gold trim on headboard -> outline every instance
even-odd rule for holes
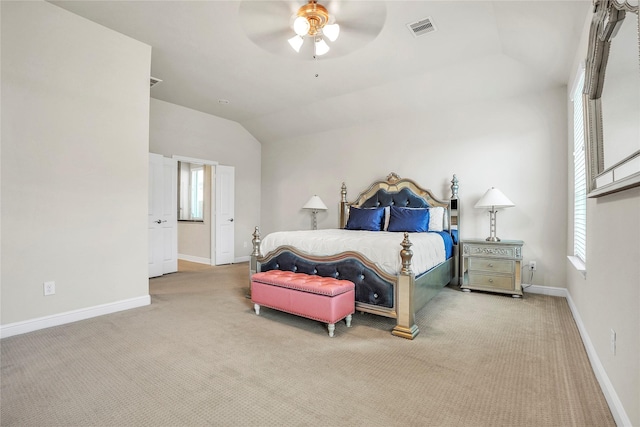
[[[353,202],[347,202],[347,191],[346,184],[342,182],[341,193],[340,211],[339,224],[340,228],[345,228],[348,216],[350,206],[358,207],[374,195],[381,189],[391,193],[399,192],[405,188],[410,189],[413,193],[427,202],[429,206],[436,207],[440,206],[451,212],[450,200],[444,200],[437,197],[428,189],[421,188],[414,180],[406,178],[401,178],[398,174],[391,172],[384,181],[377,181],[370,185],[368,189],[360,193]],[[455,174],[452,181],[452,198],[457,198],[458,182]],[[451,225],[455,224],[452,220]],[[455,222],[457,223],[457,217]]]
[[[449,201],[437,198],[429,189],[425,189],[421,187],[413,180],[405,178],[400,178],[397,174],[392,172],[387,177],[386,181],[379,181],[375,182],[366,190],[358,195],[358,196],[354,202],[349,203],[349,206],[359,207],[367,200],[374,195],[381,189],[391,193],[395,193],[400,191],[404,188],[409,188],[412,192],[426,201],[430,206],[434,207],[439,206],[447,208],[449,205]]]

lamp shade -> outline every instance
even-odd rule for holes
[[[330,48],[326,42],[321,38],[316,38],[315,43],[315,51],[316,55],[320,56],[326,54],[330,49]]]
[[[297,52],[299,52],[304,41],[303,37],[296,35],[288,40],[289,43],[293,49]]]
[[[332,42],[334,42],[338,38],[340,30],[340,26],[337,24],[329,24],[331,25],[326,25],[323,29],[323,34],[327,36],[328,39]]]
[[[305,18],[301,16],[300,16],[295,19],[293,26],[295,33],[300,36],[305,36],[308,32],[310,28],[310,24],[308,20]]]
[[[504,208],[516,206],[513,202],[498,189],[494,187],[490,188],[474,206],[476,208]]]
[[[320,198],[319,196],[315,195],[313,195],[303,207],[303,209],[320,210],[327,210],[327,207]]]

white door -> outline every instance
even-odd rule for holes
[[[215,264],[217,265],[233,263],[234,259],[234,176],[235,167],[217,165],[215,168],[215,180],[216,184],[215,195],[216,226],[215,227]]]
[[[177,271],[177,163],[175,159],[166,158],[161,155],[149,153],[149,213],[148,218],[149,240],[149,277],[154,277]]]

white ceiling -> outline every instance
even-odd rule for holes
[[[382,1],[345,0],[327,5],[342,25],[342,32],[330,53],[314,61],[311,54],[293,54],[286,40],[294,33],[288,28],[291,15],[304,1],[75,1],[50,1],[70,11],[152,46],[152,75],[164,81],[151,89],[152,97],[239,122],[262,143],[287,139],[313,131],[322,131],[411,114],[422,114],[459,102],[460,93],[470,102],[528,93],[565,84],[592,0],[550,1]],[[437,31],[415,39],[406,24],[431,16]],[[275,43],[281,39],[283,49],[279,51]],[[376,32],[375,20],[384,25]],[[219,103],[220,99],[229,100],[228,104]]]

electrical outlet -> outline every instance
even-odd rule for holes
[[[529,264],[529,270],[534,271],[536,270],[537,266],[537,265],[536,261],[530,261]]]
[[[44,282],[43,286],[44,294],[45,296],[54,295],[55,293],[55,281],[46,281],[48,282]]]
[[[614,356],[616,353],[616,333],[612,328],[610,331],[610,342],[611,352]]]

